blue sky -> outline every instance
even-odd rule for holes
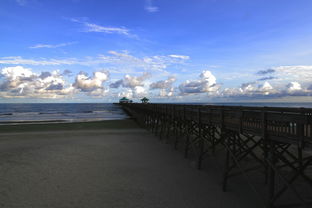
[[[0,8],[0,102],[113,102],[124,96],[137,100],[145,95],[157,102],[254,101],[311,101],[312,87],[312,2],[308,0],[227,0],[130,0],[7,0],[1,0]]]

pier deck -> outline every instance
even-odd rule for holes
[[[248,183],[252,191],[257,193],[262,200],[264,207],[292,206],[311,207],[312,193],[312,109],[296,108],[283,108],[228,106],[194,105],[162,104],[128,104],[122,105],[126,111],[136,118],[140,125],[152,131],[162,139],[172,143],[175,148],[183,151],[185,157],[192,157],[196,159],[198,169],[202,169],[203,161],[218,152],[224,155],[224,170],[222,176],[222,190],[226,191],[234,176],[241,175],[245,178],[244,183]],[[254,184],[254,177],[252,172],[261,173],[263,177],[263,188],[267,191],[261,192]]]

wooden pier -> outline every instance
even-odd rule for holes
[[[295,207],[312,207],[312,109],[296,108],[254,107],[230,106],[196,105],[162,104],[142,104],[128,103],[121,106],[134,117],[140,125],[152,131],[162,139],[170,140],[174,147],[183,151],[185,157],[193,156],[196,160],[198,169],[201,169],[205,159],[219,150],[224,154],[224,171],[222,177],[222,188],[225,192],[232,181],[228,180],[238,174],[242,174],[252,189],[256,189],[253,185],[252,172],[262,173],[263,179],[263,189],[265,193],[264,206],[269,208],[286,206]]]

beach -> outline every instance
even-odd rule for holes
[[[242,194],[238,191],[221,192],[220,172],[198,171],[191,161],[184,159],[182,154],[176,151],[169,145],[159,141],[158,137],[140,127],[131,119],[121,120],[81,123],[55,124],[46,124],[7,126],[0,126],[0,207],[30,207],[34,208],[51,207],[63,208],[68,207],[121,207],[167,208],[235,207],[240,208],[257,206],[253,198]]]

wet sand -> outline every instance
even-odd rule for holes
[[[2,129],[0,136],[0,207],[17,208],[25,207],[38,208],[46,207],[67,208],[78,208],[82,207],[89,208],[129,208],[213,208],[230,208],[257,207],[250,198],[241,196],[238,192],[222,192],[220,180],[204,171],[199,171],[194,168],[189,161],[184,159],[182,154],[176,151],[169,145],[163,144],[151,133],[138,127],[131,121],[123,121],[105,122],[98,124],[98,128],[86,125],[48,128],[43,126],[37,129],[30,127],[24,127],[14,132],[14,128]]]

